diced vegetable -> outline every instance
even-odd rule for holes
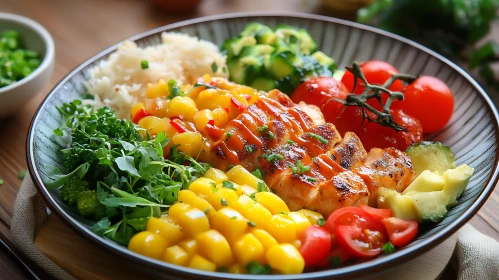
[[[444,182],[445,182],[443,190],[445,194],[449,197],[449,201],[447,207],[450,207],[456,204],[457,200],[462,194],[466,188],[471,177],[473,175],[474,169],[466,165],[462,165],[454,169],[450,169],[444,172],[443,177]]]
[[[434,171],[438,172],[439,174],[443,174],[446,170],[456,168],[454,156],[450,148],[446,146],[439,142],[431,142],[423,141],[407,148],[406,153],[411,159],[412,164],[417,176],[425,170]]]

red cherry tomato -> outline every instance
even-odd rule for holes
[[[331,237],[329,232],[323,228],[317,225],[314,225],[307,228],[302,235],[300,239],[302,244],[300,248],[300,252],[303,257],[305,261],[305,265],[309,267],[317,265],[321,263],[327,256],[331,248]]]
[[[343,248],[350,254],[357,257],[372,257],[376,256],[381,253],[383,245],[385,244],[387,239],[386,235],[383,231],[373,230],[366,228],[361,228],[356,226],[340,225],[336,227],[335,232],[338,244]]]
[[[396,74],[398,73],[397,69],[390,64],[386,62],[382,61],[377,61],[373,60],[361,64],[361,69],[369,84],[382,85],[390,78],[392,74]],[[354,90],[354,78],[352,72],[346,71],[342,78],[341,82],[346,86],[348,92],[352,92],[357,94],[361,94],[365,89],[362,81],[358,79]],[[403,85],[400,80],[396,80],[389,88],[390,90],[395,91],[402,91]],[[368,101],[368,103],[378,109],[382,109],[378,101],[372,99]],[[385,102],[388,96],[387,94],[383,93],[382,98],[383,103]]]
[[[406,245],[412,241],[416,236],[418,232],[418,222],[410,220],[405,220],[393,217],[385,219],[382,221],[386,228],[389,238],[390,242],[395,246],[402,247]]]
[[[295,90],[291,96],[292,101],[296,103],[302,101],[308,104],[312,104],[318,106],[324,114],[326,121],[331,122],[339,116],[343,109],[343,104],[333,100],[332,98],[345,99],[348,94],[347,89],[340,81],[338,81],[331,77],[316,77],[318,78],[313,78],[299,85]]]
[[[420,120],[424,133],[429,133],[437,131],[443,128],[451,118],[454,107],[454,101],[451,90],[449,88],[444,82],[434,77],[426,76],[421,76],[416,80],[405,88],[404,93],[404,100],[400,101],[395,101],[390,108],[401,109],[407,114],[419,120]]]
[[[365,121],[360,129],[356,126],[353,127],[352,131],[358,135],[367,151],[375,147],[382,148],[393,147],[398,149],[404,151],[412,144],[423,140],[423,133],[421,125],[419,121],[400,110],[391,110],[391,113],[395,122],[405,128],[408,131],[396,131],[392,128],[371,122]],[[369,112],[367,113],[374,118],[376,117]],[[341,116],[340,120],[346,122]],[[349,126],[346,124],[342,126]]]
[[[359,208],[363,210],[367,213],[369,214],[378,221],[381,222],[383,219],[388,218],[392,216],[392,210],[390,209],[381,209],[370,207],[366,205],[361,205]]]
[[[381,224],[379,223],[365,211],[357,207],[345,207],[337,210],[332,213],[328,218],[324,226],[324,228],[332,234],[334,234],[337,227],[341,225],[345,225],[358,227],[364,229],[382,230],[383,228]]]

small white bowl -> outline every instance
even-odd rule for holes
[[[24,43],[26,49],[35,51],[39,53],[42,60],[41,64],[29,75],[21,80],[0,89],[0,118],[8,116],[18,112],[34,95],[38,93],[41,89],[49,80],[52,74],[54,63],[55,49],[53,39],[47,30],[37,22],[25,17],[17,15],[5,13],[0,13],[0,33],[9,30],[13,30],[19,32]]]

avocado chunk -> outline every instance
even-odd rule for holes
[[[444,178],[440,175],[436,173],[432,172],[428,170],[424,170],[404,191],[403,194],[406,194],[411,191],[424,192],[441,191],[444,187]]]
[[[445,182],[443,190],[449,198],[449,201],[446,207],[450,207],[456,204],[457,200],[462,194],[466,188],[471,177],[473,175],[474,169],[466,165],[462,165],[454,169],[450,169],[444,172],[443,177]]]
[[[419,176],[424,170],[428,170],[433,172],[437,172],[442,175],[446,170],[456,168],[454,155],[449,147],[444,145],[439,142],[432,142],[424,141],[413,145],[409,147],[406,151],[407,155],[410,157],[416,176]]]
[[[377,204],[378,208],[391,209],[394,217],[406,220],[420,220],[414,204],[412,197],[398,193],[396,190],[384,188],[380,188],[378,191],[378,197]]]
[[[420,222],[438,222],[442,220],[447,214],[447,210],[446,206],[449,201],[449,197],[442,189],[441,191],[425,192],[410,192],[405,195],[412,197],[413,202]]]

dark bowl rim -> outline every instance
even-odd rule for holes
[[[202,277],[206,279],[258,279],[329,279],[333,277],[358,276],[380,271],[409,260],[431,249],[453,234],[477,213],[492,192],[498,180],[499,170],[498,166],[499,150],[496,150],[496,156],[492,175],[489,179],[486,186],[477,199],[462,215],[433,235],[422,240],[413,246],[407,247],[385,257],[354,265],[336,269],[292,275],[266,275],[262,276],[213,272],[206,272],[173,265],[142,256],[110,241],[99,237],[77,221],[58,204],[44,185],[35,163],[33,147],[34,129],[37,122],[50,97],[72,77],[90,64],[114,51],[123,41],[121,41],[91,57],[76,67],[57,84],[44,99],[37,110],[30,124],[27,140],[27,155],[28,169],[35,185],[46,203],[67,224],[82,236],[103,247],[110,252],[124,257],[131,261],[135,261],[134,265],[139,264],[188,277]],[[413,41],[377,28],[345,20],[325,16],[302,13],[286,12],[241,12],[202,17],[174,23],[153,29],[128,38],[133,41],[155,34],[177,28],[207,22],[235,18],[284,17],[330,22],[376,33],[407,44],[436,58],[460,74],[477,90],[493,115],[496,133],[499,133],[499,118],[497,110],[490,98],[477,82],[465,71],[457,65],[441,55]]]

